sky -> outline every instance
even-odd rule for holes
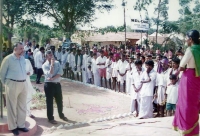
[[[97,16],[97,19],[89,25],[83,26],[85,27],[79,27],[83,30],[91,29],[91,26],[97,27],[98,28],[102,28],[108,26],[122,26],[124,23],[124,7],[121,6],[122,2],[122,0],[113,0],[113,3],[114,7],[111,11],[107,12],[101,13],[97,11],[95,15],[96,18]],[[134,9],[133,7],[135,3],[135,0],[126,0],[127,3],[125,8],[126,14],[125,16],[127,25],[131,26],[131,19],[140,19],[139,13],[138,11],[134,11]],[[179,0],[169,0],[169,6],[168,15],[169,21],[177,21],[180,16],[178,11],[180,8],[179,4]],[[43,17],[41,21],[44,24],[53,27],[53,23],[52,19],[45,17]],[[154,12],[154,9],[155,5],[151,4],[148,11],[149,11],[149,16],[151,17],[155,16],[153,12]],[[145,17],[143,12],[142,17]],[[157,3],[153,3],[156,4],[157,6]],[[157,1],[159,0],[154,0]]]

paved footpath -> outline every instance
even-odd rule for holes
[[[86,126],[81,126],[78,128],[64,129],[60,129],[51,134],[45,135],[48,136],[67,136],[65,135],[74,136],[179,136],[179,133],[171,129],[171,123],[173,119],[172,117],[166,117],[164,118],[158,118],[139,120],[128,120],[122,121],[119,120],[115,122],[106,122],[93,124],[89,124]]]
[[[48,129],[54,126],[57,127],[62,124],[63,125],[71,123],[83,122],[87,122],[90,120],[94,120],[98,118],[111,117],[114,115],[124,114],[125,113],[129,113],[130,111],[130,97],[124,94],[106,90],[102,88],[99,89],[93,86],[88,86],[68,80],[62,80],[61,85],[62,83],[63,101],[63,109],[65,116],[70,120],[67,122],[65,122],[60,119],[59,118],[56,107],[54,110],[55,119],[59,122],[57,125],[53,125],[49,123],[46,117],[46,109],[40,110],[33,110],[31,113],[37,117],[35,119],[38,125],[38,131],[35,135],[42,135],[47,134],[49,133]],[[130,117],[125,118],[122,120],[127,120],[134,119],[133,115]],[[43,84],[39,85],[34,85],[40,88],[40,90],[43,90]],[[113,121],[108,121],[111,122],[115,122],[115,120],[111,120]]]

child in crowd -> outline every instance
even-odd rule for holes
[[[112,89],[111,84],[112,70],[111,66],[112,64],[113,53],[109,53],[109,55],[106,61],[106,65],[105,63],[106,67],[106,79],[108,80],[110,89]]]
[[[178,85],[177,76],[172,74],[171,76],[170,74],[170,83],[167,88],[166,95],[166,99],[167,101],[166,106],[167,116],[171,116],[174,115],[176,107],[176,105],[178,98]]]
[[[88,75],[88,79],[87,83],[92,84],[92,77],[91,64],[90,66],[89,64],[87,73]]]

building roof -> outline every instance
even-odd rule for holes
[[[116,33],[112,32],[114,33],[109,32],[109,33],[102,34],[100,33],[96,33],[85,38],[85,41],[102,42],[109,41],[124,41],[125,39],[125,33],[123,32],[118,32]],[[141,38],[141,33],[127,32],[126,35],[126,39],[135,39],[137,40]],[[146,35],[143,32],[142,36]]]

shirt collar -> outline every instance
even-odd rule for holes
[[[19,59],[14,55],[16,54],[12,53],[12,57],[16,60],[17,60]],[[20,59],[23,57],[21,56],[18,58]]]

